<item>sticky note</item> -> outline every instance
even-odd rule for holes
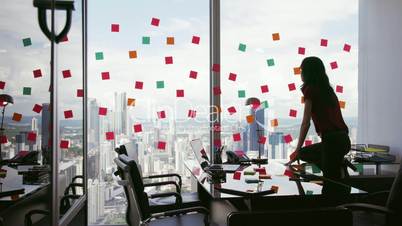
[[[147,45],[149,45],[151,41],[149,36],[143,36],[142,39],[142,44]]]
[[[313,174],[314,173],[320,173],[321,172],[320,168],[318,168],[315,164],[311,164]]]
[[[41,112],[43,107],[41,105],[35,104],[32,110],[37,113],[40,113]]]
[[[244,170],[244,175],[254,175],[257,173],[253,170],[246,170],[245,172]]]
[[[217,87],[213,87],[213,94],[216,95],[220,95],[221,94],[221,90],[219,86],[215,86]]]
[[[166,142],[162,141],[158,141],[157,145],[157,149],[164,150],[165,150],[166,146]]]
[[[301,73],[301,68],[299,67],[294,67],[293,69],[294,75],[300,75]]]
[[[251,124],[252,123],[254,122],[254,116],[253,115],[249,115],[245,117],[247,118],[246,119],[247,123]]]
[[[31,38],[25,38],[23,39],[22,40],[24,48],[25,47],[32,45],[32,43]]]
[[[242,172],[238,171],[236,171],[235,173],[234,171],[233,178],[235,180],[240,180],[241,178]]]
[[[285,143],[287,143],[287,144],[293,141],[293,139],[291,135],[289,134],[285,135],[283,138]]]
[[[312,145],[312,140],[305,140],[304,142],[304,146],[308,146]]]
[[[215,139],[214,142],[214,147],[221,147],[222,145],[222,143],[220,139]]]
[[[197,79],[198,72],[194,71],[191,70],[189,74],[189,78],[196,79]]]
[[[158,110],[157,115],[159,119],[163,119],[167,117],[166,116],[165,111],[159,111]]]
[[[240,43],[238,49],[239,51],[244,52],[246,51],[246,45],[242,43]]]
[[[76,96],[79,97],[83,97],[84,95],[83,89],[77,89],[76,92]]]
[[[301,96],[301,104],[304,104],[305,103],[305,99],[304,96]]]
[[[143,88],[143,82],[139,81],[136,81],[135,84],[135,89],[139,89],[142,90]]]
[[[196,116],[196,111],[194,110],[189,110],[188,113],[188,117],[191,118],[195,118]]]
[[[0,81],[0,89],[4,89],[6,84],[4,81]]]
[[[34,132],[28,132],[27,136],[27,140],[30,141],[31,141],[35,142],[37,137],[37,134]]]
[[[273,41],[279,41],[280,39],[280,34],[278,33],[273,33],[272,36]]]
[[[246,93],[245,90],[238,90],[238,97],[241,98],[245,98],[246,97]]]
[[[63,70],[62,72],[63,78],[69,78],[73,75],[71,75],[71,71],[69,70]]]
[[[326,39],[321,39],[320,42],[320,46],[327,47],[328,45],[328,40]]]
[[[230,115],[232,115],[236,113],[237,112],[235,107],[233,106],[232,106],[227,109]]]
[[[275,185],[271,186],[271,190],[275,192],[273,193],[278,193],[279,187],[280,186],[273,186]]]
[[[295,83],[292,83],[288,84],[288,87],[289,91],[293,91],[297,89],[296,88]]]
[[[298,50],[298,54],[303,55],[305,55],[305,48],[303,47],[299,47]]]
[[[331,69],[333,69],[333,70],[338,68],[338,65],[336,61],[332,62],[330,64]]]
[[[60,148],[63,149],[68,149],[69,147],[69,141],[67,140],[61,140],[60,143]]]
[[[272,179],[272,176],[271,175],[263,174],[259,174],[259,179]]]
[[[336,92],[341,93],[343,93],[343,86],[337,85],[336,88]]]
[[[119,25],[120,24],[111,24],[111,32],[119,32],[119,27],[120,29]]]
[[[220,64],[213,64],[212,69],[213,72],[220,72]]]
[[[151,21],[151,25],[154,26],[159,26],[160,20],[161,19],[156,18],[152,18]]]
[[[234,73],[230,73],[228,79],[232,81],[236,81],[237,76],[238,75]]]
[[[258,142],[260,144],[265,144],[267,139],[267,137],[265,136],[260,136]]]
[[[136,59],[137,57],[137,51],[133,50],[129,51],[129,58],[132,59]]]
[[[261,92],[264,93],[270,92],[269,91],[268,85],[263,85],[259,88],[261,88]]]
[[[106,140],[114,140],[115,139],[114,132],[106,132]]]
[[[165,64],[173,64],[173,57],[172,56],[169,56],[165,57]]]
[[[110,78],[110,73],[108,72],[102,72],[101,75],[102,80],[109,80]]]
[[[216,132],[220,132],[221,131],[221,127],[219,123],[215,123],[213,127],[213,131]]]
[[[73,114],[72,110],[66,110],[65,112],[64,110],[64,115],[65,119],[68,119],[73,118]]]
[[[32,91],[31,87],[23,87],[23,95],[31,95],[31,89]]]
[[[346,103],[345,101],[339,101],[339,105],[341,109],[345,109]]]
[[[135,99],[133,98],[128,98],[127,101],[127,105],[130,106],[135,106]]]
[[[278,119],[274,119],[270,121],[271,125],[271,127],[277,127],[278,125]]]
[[[41,69],[37,69],[33,71],[33,75],[35,79],[36,78],[42,77],[42,73]]]
[[[263,109],[265,109],[269,108],[269,104],[268,101],[265,101],[261,102],[261,103],[260,107],[261,105]]]
[[[175,42],[174,37],[167,37],[166,40],[166,44],[169,45],[174,45]]]
[[[309,190],[307,190],[305,194],[308,195],[313,195],[313,191]]]
[[[357,172],[362,173],[363,173],[363,165],[361,164],[355,164],[356,169],[357,167]]]
[[[142,125],[140,124],[135,124],[134,127],[134,131],[135,133],[142,132]]]
[[[266,169],[265,167],[261,167],[259,168],[254,168],[254,171],[258,172],[257,173],[266,175],[267,174]]]
[[[346,52],[350,52],[351,48],[351,45],[347,44],[344,44],[343,50]]]
[[[165,86],[164,81],[156,81],[156,88],[159,89],[163,89]]]
[[[236,141],[240,141],[241,140],[241,136],[240,133],[236,133],[232,135],[233,137],[233,139],[236,143]]]
[[[184,90],[176,90],[176,97],[184,97]]]
[[[104,58],[103,52],[96,52],[95,55],[96,60],[103,60]]]
[[[107,108],[103,107],[99,107],[98,112],[99,115],[106,116],[107,114]]]
[[[267,65],[270,67],[275,65],[274,60],[275,59],[268,59],[267,61]]]
[[[6,135],[0,135],[0,144],[4,144],[8,143],[8,140]]]
[[[287,169],[285,169],[284,174],[286,176],[290,177],[290,178],[294,176],[294,174],[291,170]]]
[[[197,44],[197,46],[200,42],[200,37],[198,36],[193,36],[192,38],[192,42],[193,44]]]
[[[297,115],[297,110],[291,109],[290,108],[289,115],[291,117],[296,117]]]
[[[61,37],[60,43],[67,42],[69,41],[69,39],[67,35],[65,35],[62,39]]]

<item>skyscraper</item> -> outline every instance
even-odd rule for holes
[[[254,115],[254,120],[253,122],[249,124],[249,141],[248,150],[255,151],[259,151],[261,148],[261,152],[263,152],[264,145],[263,145],[258,142],[261,136],[264,136],[265,133],[264,128],[265,123],[264,114],[264,109],[262,108],[255,109],[251,108],[250,111],[250,115]]]
[[[115,92],[114,95],[114,117],[115,133],[118,134],[128,134],[127,123],[127,106],[126,102],[127,100],[126,95],[127,97],[126,92],[120,93]]]
[[[50,146],[49,147],[50,141],[50,133],[51,127],[50,129],[51,123],[50,121],[51,119],[50,104],[48,103],[43,103],[42,108],[41,128],[42,138],[41,146],[42,144],[42,150],[47,150]]]
[[[96,100],[97,99],[89,99],[88,104],[89,102],[89,108],[88,106],[89,111],[88,118],[88,128],[90,139],[89,139],[94,146],[99,147],[100,143],[100,121],[98,111],[99,113],[99,105]]]

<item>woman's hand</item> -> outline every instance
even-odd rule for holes
[[[296,150],[290,155],[290,159],[289,162],[288,162],[284,165],[288,165],[287,166],[292,164],[294,162],[298,160],[299,160],[298,154],[299,155],[300,148],[296,148]]]

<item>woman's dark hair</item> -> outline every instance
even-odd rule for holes
[[[329,104],[333,105],[337,104],[336,98],[334,98],[335,93],[329,82],[329,79],[326,73],[325,67],[321,59],[312,55],[311,57],[306,57],[302,62],[300,67],[302,72],[303,79],[303,83],[302,88],[307,87],[313,87],[317,90],[319,90],[320,96],[324,102]]]

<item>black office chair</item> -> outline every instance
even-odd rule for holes
[[[387,200],[385,206],[376,205],[367,203],[354,203],[342,205],[342,207],[348,208],[354,212],[354,219],[355,225],[381,225],[379,224],[390,226],[398,226],[402,225],[402,162],[401,164],[398,173],[394,181],[390,191],[379,192],[373,193],[368,196],[368,199],[374,199],[378,196],[381,196],[385,194],[388,194]],[[382,220],[377,218],[383,218]]]
[[[174,185],[177,193],[181,196],[182,203],[180,208],[187,208],[201,205],[201,201],[199,200],[197,192],[181,192],[182,182],[181,176],[177,174],[173,173],[169,174],[151,175],[147,176],[142,176],[142,172],[139,166],[138,162],[136,162],[137,167],[141,177],[143,180],[144,187],[154,187],[159,186]],[[176,208],[176,198],[173,196],[160,197],[149,200],[149,208],[151,213],[155,213],[170,210]],[[144,180],[149,179],[157,179],[160,178],[175,178],[177,181],[166,181],[146,183],[145,184]],[[114,150],[120,155],[124,155],[128,156],[126,148],[124,145],[122,145]],[[119,170],[115,174],[116,176],[120,175]]]
[[[209,225],[209,211],[203,207],[180,208],[181,204],[181,197],[178,193],[173,192],[149,195],[144,191],[144,185],[137,165],[135,161],[130,159],[125,155],[120,155],[115,160],[116,163],[120,171],[122,180],[120,184],[124,186],[127,193],[127,198],[129,205],[127,217],[127,222],[130,226],[145,225],[149,225],[153,226],[160,225],[166,226],[181,225],[186,226]],[[176,199],[176,209],[154,213],[150,212],[149,199],[160,197],[167,197],[173,195]]]
[[[254,225],[263,226],[267,225],[272,226],[324,226],[352,226],[353,224],[352,214],[348,209],[337,207],[339,208],[319,208],[315,209],[293,210],[274,211],[252,212],[235,212],[228,215],[227,220],[227,226],[237,226]]]

